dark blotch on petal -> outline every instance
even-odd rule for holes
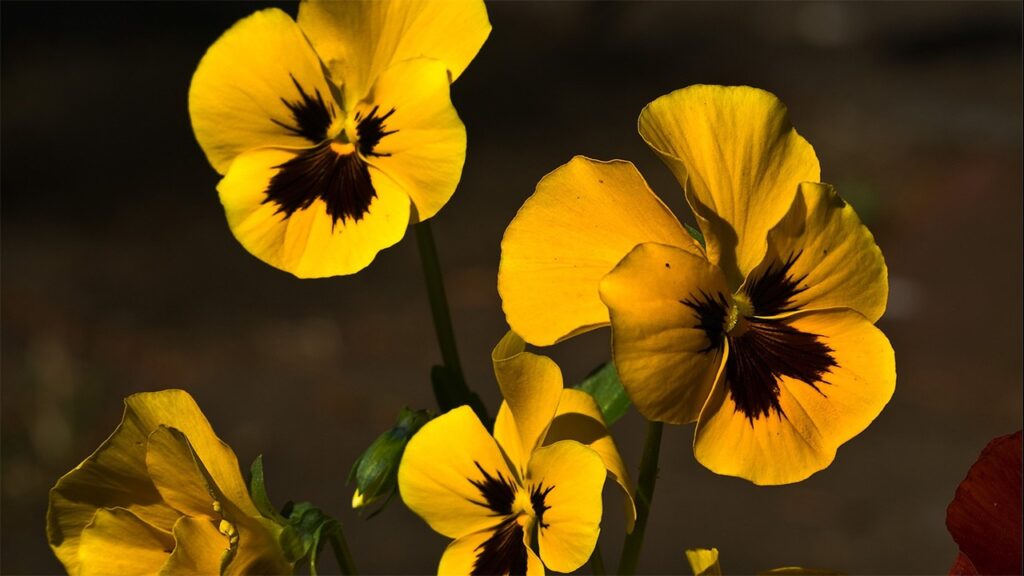
[[[399,130],[386,130],[385,121],[395,112],[395,108],[391,108],[388,112],[381,116],[377,116],[379,107],[375,105],[365,118],[359,112],[355,116],[355,120],[357,124],[357,131],[359,152],[365,156],[390,156],[390,154],[379,154],[374,152],[375,148],[385,136],[395,133]]]
[[[318,198],[323,200],[334,225],[339,221],[351,220],[357,223],[367,212],[376,195],[366,163],[355,153],[339,154],[332,149],[328,141],[304,151],[279,166],[279,170],[270,180],[263,203],[274,202],[279,206],[278,213],[283,213],[289,217],[298,210],[309,208]]]
[[[492,476],[482,468],[478,462],[474,463],[483,476],[484,480],[468,480],[479,490],[485,502],[471,501],[475,504],[488,508],[498,515],[508,515],[512,513],[512,505],[515,499],[516,489],[511,480],[504,477],[501,472],[497,472],[497,477]]]
[[[699,352],[706,352],[720,348],[725,338],[725,323],[730,305],[727,298],[724,294],[718,293],[712,296],[701,290],[699,296],[692,296],[679,302],[691,308],[697,316],[698,322],[698,327],[704,331],[710,344]]]
[[[523,528],[514,517],[510,517],[498,525],[494,533],[484,543],[477,547],[477,557],[471,575],[525,575],[527,568],[527,550],[525,545]]]
[[[755,315],[762,316],[771,316],[796,310],[792,303],[792,298],[805,290],[807,286],[799,287],[800,283],[806,279],[806,274],[794,279],[791,274],[791,268],[802,252],[798,252],[783,262],[772,262],[764,273],[748,282],[745,291],[754,307]]]
[[[786,377],[801,381],[819,391],[818,384],[823,383],[822,376],[837,364],[832,355],[833,350],[819,340],[819,336],[801,331],[779,321],[746,319],[747,330],[737,336],[729,336],[730,349],[726,363],[725,379],[729,392],[737,407],[751,422],[774,411],[781,416],[783,411],[779,403],[779,379]]]
[[[326,102],[318,90],[314,90],[314,95],[308,94],[294,77],[294,75],[290,75],[293,83],[300,94],[300,99],[296,101],[289,101],[284,98],[280,99],[291,112],[294,125],[290,125],[275,119],[270,119],[276,124],[295,134],[304,138],[315,144],[323,142],[327,137],[327,132],[335,116],[334,101]]]
[[[541,483],[531,489],[530,497],[532,506],[537,519],[537,522],[541,529],[549,526],[543,522],[543,518],[544,512],[551,508],[545,502],[547,495],[554,489],[554,485],[545,488]]]

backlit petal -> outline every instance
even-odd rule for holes
[[[548,345],[580,333],[605,325],[609,322],[608,311],[598,294],[600,280],[636,245],[646,242],[662,242],[699,252],[699,248],[668,209],[653,193],[632,164],[624,161],[601,162],[578,156],[541,179],[534,193],[523,205],[504,233],[498,279],[498,287],[508,324],[527,341],[536,345]]]
[[[292,574],[293,566],[286,561],[279,540],[282,528],[267,518],[240,515],[236,516],[232,513],[226,512],[233,520],[233,525],[238,535],[238,544],[231,561],[224,571],[224,575],[278,574]]]
[[[769,246],[765,259],[747,280],[746,289],[760,281],[771,285],[765,287],[773,300],[785,301],[770,304],[771,311],[758,309],[757,299],[752,297],[757,315],[766,316],[794,310],[820,309],[834,307],[848,307],[860,312],[873,322],[880,318],[885,309],[888,293],[887,270],[884,259],[870,231],[862,224],[851,206],[844,202],[830,185],[806,182],[800,185],[800,191],[788,213],[769,233]]]
[[[741,410],[729,391],[724,370],[700,416],[695,435],[694,452],[698,461],[716,473],[741,477],[761,485],[785,484],[799,481],[828,466],[834,458],[838,447],[858,434],[870,424],[888,402],[894,390],[896,374],[893,349],[884,335],[871,322],[855,311],[840,309],[791,315],[779,321],[803,333],[818,336],[818,341],[827,346],[834,363],[814,385],[789,377],[779,379],[778,403],[782,414],[772,411],[752,417]],[[731,347],[726,354],[734,354]]]
[[[245,153],[237,159],[218,187],[232,233],[247,250],[262,261],[302,278],[322,277],[355,273],[368,265],[379,251],[396,243],[403,237],[409,221],[409,198],[392,180],[371,166],[368,170],[375,196],[359,220],[345,219],[335,221],[327,210],[327,203],[322,199],[316,199],[307,207],[296,210],[289,216],[266,194],[272,178],[282,170],[282,165],[297,156],[295,152],[277,149],[263,149]]]
[[[694,576],[721,576],[722,572],[719,562],[719,551],[715,548],[706,549],[701,548],[699,549],[687,549],[685,552],[686,557]]]
[[[154,483],[165,501],[181,513],[192,516],[201,516],[211,519],[220,519],[220,515],[214,508],[214,502],[220,499],[216,487],[211,486],[200,469],[188,440],[180,431],[160,425],[149,437],[146,458],[147,468]]]
[[[448,545],[443,554],[438,567],[437,574],[441,576],[471,574],[491,574],[480,570],[477,565],[482,564],[480,557],[482,553],[486,554],[485,547],[488,541],[495,536],[495,530],[484,530],[461,537],[455,540]],[[514,554],[525,554],[526,566],[525,574],[529,576],[542,576],[545,572],[544,567],[540,560],[527,544],[525,537],[517,542],[508,542],[510,548]],[[503,558],[504,562],[513,567],[520,561],[516,558]],[[510,574],[523,574],[523,572],[511,571]]]
[[[534,507],[540,524],[538,540],[541,559],[549,569],[559,572],[572,572],[588,561],[598,540],[602,510],[601,494],[606,474],[605,467],[600,456],[593,450],[575,441],[563,441],[539,449],[534,453],[530,463],[527,482],[532,494],[541,493],[540,501],[546,510],[537,510],[538,500],[534,498]]]
[[[639,117],[639,129],[642,136],[667,164],[680,183],[692,189],[695,199],[720,218],[701,223],[711,261],[723,269],[733,289],[737,288],[743,279],[763,259],[768,231],[783,217],[791,204],[800,182],[820,180],[820,168],[813,149],[790,125],[786,108],[773,94],[755,88],[696,85],[662,96],[646,106]]]
[[[367,161],[394,180],[410,197],[415,207],[414,221],[426,220],[438,212],[452,196],[460,180],[466,153],[466,130],[450,101],[447,73],[442,62],[420,58],[397,64],[384,71],[365,100],[355,109],[365,116],[375,107],[384,112],[395,111],[387,118],[386,129],[394,132],[383,137]]]
[[[340,119],[341,111],[336,104],[319,59],[300,28],[290,16],[278,9],[265,9],[242,19],[220,37],[207,51],[194,74],[189,92],[189,109],[194,132],[209,161],[220,174],[226,174],[234,158],[248,150],[264,146],[309,147],[325,139],[333,119]]]
[[[302,2],[297,21],[329,68],[336,81],[344,86],[346,100],[352,102],[362,99],[379,74],[394,63],[420,57],[427,57],[443,61],[453,80],[458,77],[477,53],[491,31],[484,3],[480,0],[404,0],[400,2],[363,1],[338,2],[334,1],[320,1]]]
[[[721,314],[714,318],[709,317],[719,309],[707,311],[706,306],[728,308],[732,298],[722,272],[706,260],[678,248],[661,244],[647,243],[637,247],[601,282],[601,296],[611,312],[613,356],[621,380],[634,405],[647,419],[680,424],[695,421],[709,393],[722,360],[721,333],[713,338],[702,324],[721,326],[724,320]]]
[[[557,411],[544,440],[545,446],[563,440],[575,440],[593,449],[601,458],[609,475],[620,486],[624,493],[624,503],[627,534],[632,531],[636,517],[636,510],[633,498],[633,488],[628,472],[611,435],[606,426],[597,403],[591,395],[580,390],[565,388],[562,392]]]
[[[125,508],[98,509],[92,521],[82,532],[79,550],[79,569],[76,573],[81,576],[120,574],[156,574],[167,560],[174,546],[174,539],[170,533],[151,526]]]
[[[167,560],[161,572],[169,576],[183,574],[200,576],[220,573],[222,556],[230,547],[227,537],[220,533],[210,518],[194,518],[183,516],[176,523],[173,530],[175,545],[174,551]]]
[[[473,482],[485,483],[485,473],[496,479],[501,478],[514,484],[514,479],[496,443],[469,406],[461,406],[427,423],[408,443],[398,473],[399,488],[403,500],[408,507],[427,522],[434,530],[452,538],[457,538],[498,524],[504,516],[489,506],[485,495]]]

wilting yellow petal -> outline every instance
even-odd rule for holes
[[[176,546],[160,573],[169,576],[184,574],[198,576],[216,574],[220,572],[222,558],[230,547],[228,538],[219,532],[211,519],[183,516],[176,522],[173,531]]]
[[[264,146],[309,147],[328,137],[328,125],[341,114],[316,54],[301,30],[292,18],[279,9],[265,9],[242,19],[226,32],[209,48],[194,74],[189,92],[189,110],[195,135],[213,167],[221,174],[226,174],[233,160],[245,151]],[[305,104],[307,97],[321,117],[316,123],[306,119],[300,123],[288,104]],[[341,127],[338,122],[334,134]]]
[[[438,576],[473,574],[482,554],[489,539],[495,537],[495,530],[483,530],[456,539],[447,546],[440,561],[437,572]],[[509,552],[521,555],[517,557],[510,555],[499,558],[489,558],[485,556],[483,564],[487,566],[487,560],[493,560],[502,565],[508,565],[511,569],[510,574],[523,574],[517,570],[523,565],[523,555],[525,555],[525,574],[529,576],[542,576],[545,572],[542,562],[529,547],[526,541],[528,535],[524,533],[522,539],[518,542],[509,542]]]
[[[622,161],[601,162],[578,156],[541,179],[534,193],[523,205],[504,233],[498,279],[498,287],[508,324],[527,341],[536,345],[547,345],[607,324],[609,320],[607,309],[598,295],[599,281],[636,245],[646,242],[661,242],[700,252],[699,248],[664,204],[652,193],[647,184],[631,163]]]
[[[145,522],[128,510],[122,508],[98,509],[92,521],[82,532],[78,550],[80,566],[76,572],[68,572],[80,576],[120,574],[156,574],[167,560],[174,546],[174,539],[172,535]]]
[[[893,350],[885,336],[871,322],[855,311],[836,309],[824,311],[795,314],[778,321],[806,334],[817,335],[820,342],[827,346],[834,364],[814,386],[790,377],[780,377],[778,400],[782,415],[774,411],[751,418],[737,406],[724,370],[700,416],[695,435],[694,450],[697,460],[716,473],[741,477],[761,485],[785,484],[799,481],[828,466],[833,460],[838,447],[864,430],[888,402],[894,390],[896,374]],[[735,353],[730,347],[726,355]]]
[[[538,538],[541,559],[549,569],[559,572],[572,572],[588,561],[597,542],[602,512],[601,494],[606,474],[604,463],[595,451],[577,442],[563,441],[539,449],[534,452],[530,462],[527,483],[531,492],[534,509],[538,512],[539,533]],[[540,501],[545,509],[542,513],[537,509],[537,494],[541,495]]]
[[[355,108],[365,118],[376,106],[382,114],[393,110],[386,122],[386,131],[394,132],[383,137],[366,160],[394,181],[411,199],[415,208],[413,221],[426,220],[438,212],[452,196],[460,180],[466,152],[466,130],[450,101],[447,73],[442,62],[420,58],[390,66],[378,79],[367,98]]]
[[[695,421],[709,393],[722,360],[721,350],[701,326],[702,320],[698,307],[708,300],[724,302],[727,310],[731,301],[730,291],[720,270],[702,258],[675,247],[651,243],[637,246],[601,283],[601,296],[611,312],[613,358],[623,385],[637,409],[648,419],[680,424]]]
[[[482,0],[404,0],[400,2],[365,1],[360,2],[310,1],[299,6],[298,23],[309,38],[339,84],[344,83],[345,100],[351,102],[359,101],[381,73],[394,63],[420,57],[434,58],[443,61],[453,80],[458,77],[477,53],[492,29]]]
[[[296,152],[276,149],[263,149],[245,153],[237,159],[218,187],[232,233],[247,250],[262,261],[302,278],[321,277],[355,273],[368,265],[379,251],[396,243],[403,237],[409,221],[410,199],[392,180],[371,166],[369,171],[375,196],[360,220],[345,219],[336,221],[328,214],[325,200],[317,199],[307,208],[298,209],[288,217],[267,194],[271,179],[280,172],[282,164],[296,157]]]
[[[719,553],[717,549],[713,548],[707,549],[702,548],[698,549],[689,549],[685,551],[685,554],[694,576],[721,576],[722,572],[719,563]]]
[[[790,310],[801,310],[846,307],[856,310],[873,322],[880,318],[885,309],[888,294],[887,271],[884,259],[870,231],[862,224],[851,206],[844,202],[830,185],[807,182],[800,185],[800,191],[788,213],[769,234],[769,246],[765,259],[751,275],[747,282],[783,271],[796,288],[786,307]]]
[[[496,479],[500,477],[514,484],[514,478],[497,445],[470,407],[462,406],[443,415],[426,424],[408,443],[398,473],[399,490],[405,504],[438,532],[453,539],[497,524],[502,516],[487,506],[487,501],[479,488],[473,482],[483,483],[487,474]]]
[[[505,399],[502,409],[506,406],[514,422],[513,426],[508,425],[507,416],[502,416],[502,426],[495,426],[494,438],[506,451],[521,476],[525,471],[529,456],[542,440],[555,415],[563,389],[562,373],[556,363],[549,358],[523,351],[522,339],[513,332],[508,332],[492,352],[492,361],[497,381]],[[514,429],[518,436],[507,435]]]
[[[820,180],[820,168],[813,149],[790,125],[786,108],[773,94],[755,88],[696,85],[672,92],[648,104],[639,117],[640,134],[668,165],[680,183],[691,188],[697,201],[719,217],[701,224],[707,243],[709,259],[723,269],[733,289],[737,288],[743,279],[763,258],[768,231],[783,217],[791,204],[800,182]]]

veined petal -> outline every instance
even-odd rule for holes
[[[606,426],[597,403],[591,395],[580,390],[567,388],[562,391],[555,417],[544,439],[545,446],[564,440],[574,440],[592,448],[601,458],[610,477],[620,486],[624,493],[624,503],[627,534],[632,532],[636,517],[636,508],[633,499],[633,487],[626,467]]]
[[[230,510],[226,512],[233,521],[230,526],[220,526],[227,531],[234,530],[238,537],[237,544],[230,562],[223,571],[225,575],[276,574],[291,574],[294,568],[285,558],[279,539],[282,528],[270,520],[257,516],[236,515]]]
[[[319,59],[300,28],[290,16],[278,9],[265,9],[242,19],[220,37],[207,51],[194,74],[189,92],[189,109],[194,132],[209,161],[219,174],[226,174],[232,161],[245,151],[264,146],[309,147],[319,143],[340,130],[341,111],[337,105]]]
[[[636,245],[646,242],[660,242],[699,252],[699,248],[668,209],[653,193],[632,164],[624,161],[601,162],[578,156],[541,179],[531,197],[524,203],[504,234],[498,278],[498,288],[509,325],[527,341],[536,345],[547,345],[607,324],[609,313],[598,294],[600,280]]]
[[[775,358],[757,357],[761,352],[739,349],[731,338],[727,352],[726,369],[722,370],[714,389],[700,416],[695,435],[694,450],[697,460],[715,473],[742,477],[760,485],[786,484],[802,480],[831,464],[838,447],[858,434],[878,415],[893,394],[896,375],[893,349],[884,334],[858,312],[844,308],[790,315],[775,321],[768,343],[775,351]],[[758,399],[770,394],[776,407],[753,411],[744,399],[747,394]],[[755,390],[750,388],[763,385],[769,377],[779,386],[777,391]],[[820,363],[821,373],[808,374],[808,366]],[[742,382],[729,381],[736,373],[745,376]],[[827,363],[816,362],[821,352],[827,356]],[[733,370],[737,362],[742,363],[741,370]],[[793,331],[804,336],[793,338]],[[746,395],[737,400],[738,391]]]
[[[460,180],[466,152],[466,130],[450,101],[448,77],[442,61],[419,58],[393,65],[383,72],[364,101],[357,106],[355,113],[367,118],[374,109],[388,115],[384,135],[366,158],[367,162],[394,180],[412,201],[415,208],[414,221],[426,220],[438,212],[452,196]],[[376,2],[374,4],[403,4]]]
[[[505,401],[502,406],[506,406],[514,421],[515,438],[507,436],[513,427],[508,426],[505,416],[501,427],[496,425],[494,438],[505,450],[519,470],[520,478],[525,472],[529,457],[542,440],[555,415],[563,389],[562,373],[555,362],[549,358],[523,351],[522,339],[513,332],[508,332],[491,353],[496,378]]]
[[[880,318],[885,309],[888,294],[887,271],[884,259],[870,231],[862,224],[851,206],[845,203],[830,185],[807,182],[800,184],[800,189],[788,213],[769,233],[768,250],[764,260],[749,276],[743,288],[750,296],[758,316],[771,316],[792,311],[844,307],[856,310],[873,322]]]
[[[196,461],[193,449],[184,434],[177,430],[160,425],[150,434],[147,447],[146,464],[151,477],[163,500],[185,515],[220,520],[220,515],[215,509],[214,502],[221,500],[215,486],[211,486],[200,469],[201,463]]]
[[[453,82],[474,58],[491,30],[484,3],[480,0],[441,1],[430,0],[405,0],[400,2],[361,1],[357,2],[308,1],[299,5],[298,22],[339,84],[344,83],[345,99],[349,102],[359,101],[381,73],[394,63],[420,57],[443,60]]]
[[[601,296],[611,313],[613,358],[620,378],[634,405],[647,419],[680,424],[695,421],[709,394],[722,361],[722,341],[732,301],[729,288],[721,271],[706,260],[673,246],[648,243],[636,247],[601,283]]]
[[[528,536],[516,519],[511,518],[494,529],[483,530],[458,538],[448,545],[443,554],[437,570],[438,575],[474,574],[487,575],[497,574],[542,576],[545,572],[542,562],[530,548],[527,541]]]
[[[328,145],[316,151],[322,157],[314,158],[309,151],[301,153],[277,149],[262,149],[245,153],[236,160],[218,187],[232,233],[247,250],[262,261],[302,278],[321,277],[355,273],[368,265],[379,251],[396,243],[403,237],[409,221],[409,198],[391,179],[372,166],[365,166],[353,150],[339,152]]]
[[[161,569],[161,574],[169,576],[183,574],[198,576],[216,574],[220,572],[222,558],[230,547],[228,538],[220,533],[210,518],[195,518],[183,516],[176,522],[173,531],[175,541],[174,550]]]
[[[167,560],[174,546],[174,539],[171,534],[147,523],[131,512],[122,508],[98,509],[91,523],[82,531],[78,554],[78,569],[75,573],[81,576],[119,574],[156,574]]]
[[[701,222],[711,260],[724,271],[732,289],[737,288],[745,276],[763,259],[768,231],[785,215],[793,200],[799,182],[820,180],[820,168],[813,149],[790,125],[786,108],[773,94],[754,88],[695,85],[662,96],[646,106],[639,117],[639,130],[643,138],[667,164],[681,184],[692,189],[695,199],[721,219]]]
[[[489,435],[471,408],[463,405],[427,423],[408,443],[398,473],[399,490],[406,505],[438,532],[453,539],[494,526],[511,513],[511,506],[518,488],[515,479],[494,439]]]
[[[577,442],[563,441],[535,450],[530,462],[527,481],[539,528],[538,540],[541,559],[549,569],[559,572],[572,572],[588,561],[597,542],[602,512],[601,494],[606,474],[604,463],[595,451]]]

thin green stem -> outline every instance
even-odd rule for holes
[[[446,411],[465,404],[470,405],[485,424],[490,422],[482,401],[466,384],[459,357],[438,254],[429,221],[423,221],[414,226],[425,278],[437,339],[440,347],[444,369],[432,371],[432,378],[435,396],[440,409]]]
[[[658,473],[658,463],[663,427],[662,422],[648,422],[647,433],[641,459],[639,478],[636,496],[637,516],[633,532],[626,536],[618,570],[618,574],[625,575],[631,575],[635,573],[644,538],[646,525],[649,515]]]
[[[594,576],[605,576],[606,572],[599,544],[598,542],[595,546],[589,562],[590,563],[591,571]]]
[[[331,546],[338,563],[341,573],[345,575],[355,575],[357,572],[341,527],[340,523],[337,523],[335,529],[330,531],[329,540]]]

